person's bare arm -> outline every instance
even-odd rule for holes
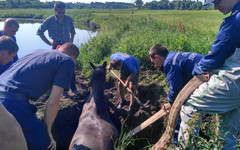
[[[44,123],[46,124],[48,132],[49,135],[51,140],[51,145],[50,143],[49,147],[51,150],[55,150],[56,148],[56,143],[54,139],[53,138],[51,131],[52,125],[55,119],[59,108],[61,95],[64,89],[61,87],[54,85],[53,85],[51,93],[47,101],[46,107],[45,110],[44,119]]]
[[[27,144],[25,138],[23,134],[22,129],[16,120],[4,107],[0,102],[0,120],[1,118],[0,125],[0,150],[27,150]]]
[[[137,73],[138,71],[136,69],[134,73],[129,75],[129,76],[125,82],[125,87],[128,87],[129,86],[129,82],[131,82]]]
[[[40,38],[47,44],[49,45],[53,45],[54,43],[55,42],[50,42],[46,37],[44,34],[39,34]]]

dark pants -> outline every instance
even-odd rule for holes
[[[123,80],[124,83],[131,74],[128,72],[120,72],[120,79]],[[139,71],[138,71],[132,80],[133,81],[131,81],[133,85],[138,85],[139,77]]]

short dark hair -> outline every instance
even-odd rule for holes
[[[149,57],[154,58],[155,55],[159,55],[165,58],[168,53],[169,53],[168,49],[164,46],[160,44],[155,44],[157,45],[153,45],[149,52]]]
[[[115,69],[118,67],[116,66],[120,66],[122,62],[118,59],[114,59],[109,63],[111,63],[111,67]]]
[[[10,37],[8,36],[1,36],[0,39],[0,51],[7,50],[9,54],[16,53],[14,52],[18,51],[19,48],[15,41]]]
[[[65,8],[65,3],[61,2],[62,1],[57,1],[56,3],[55,1],[54,8],[54,9],[58,8],[62,9]]]
[[[16,19],[12,18],[7,18],[4,22],[4,26],[9,27],[15,26],[15,27],[19,28],[19,24]]]
[[[62,52],[70,56],[74,56],[76,59],[79,55],[79,49],[76,45],[71,42],[68,42],[64,44],[60,47],[64,50]]]

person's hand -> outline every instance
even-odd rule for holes
[[[210,81],[209,80],[209,72],[208,72],[204,74],[205,79],[206,77],[206,82]]]
[[[168,103],[164,103],[161,107],[162,110],[164,110],[166,115],[167,115],[171,112],[170,111],[172,104]]]
[[[124,85],[123,85],[126,89],[129,85],[129,82],[130,81],[126,80]],[[131,90],[131,87],[130,88]]]
[[[200,75],[194,75],[194,76],[203,82],[208,82],[209,78],[209,73],[208,72]]]
[[[49,133],[49,136],[51,141],[49,146],[48,147],[49,150],[56,150],[56,142],[53,137],[51,133]]]
[[[49,43],[52,45],[56,45],[57,47],[58,43],[59,42],[53,41]]]
[[[111,69],[111,65],[109,64],[107,68],[108,71],[112,70]]]

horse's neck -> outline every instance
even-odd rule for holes
[[[106,100],[105,101],[104,92],[104,88],[103,86],[99,87],[101,86],[93,86],[92,89],[92,97],[93,95],[92,99],[96,105],[96,110],[99,114],[102,113],[108,112],[108,104]]]
[[[100,98],[104,97],[104,89],[106,89],[102,86],[94,85],[92,87],[92,94],[94,98]]]

